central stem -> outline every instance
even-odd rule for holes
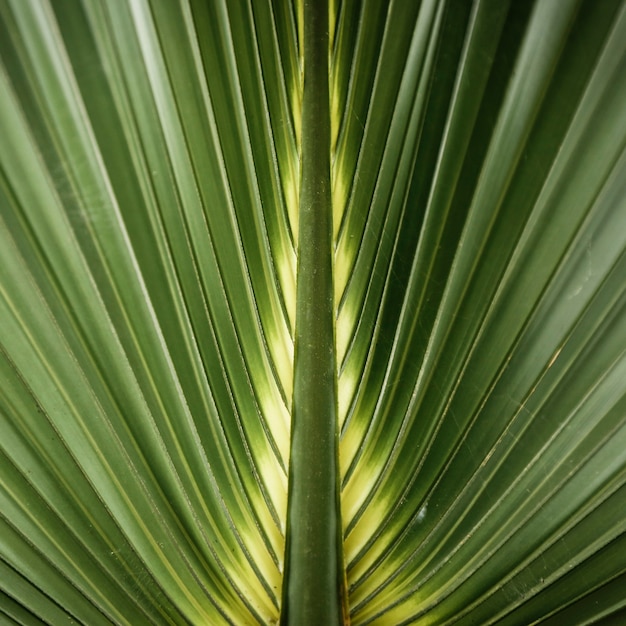
[[[342,552],[342,532],[339,496],[335,342],[334,335],[332,212],[330,173],[330,135],[328,19],[327,0],[306,0],[304,8],[304,76],[302,118],[301,184],[300,190],[294,380],[286,546],[281,622],[282,626],[331,626],[345,623],[345,580]]]

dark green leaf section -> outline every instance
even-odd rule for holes
[[[586,607],[586,617],[623,610],[616,583],[626,570],[621,542],[624,536],[623,489],[626,478],[624,400],[626,337],[623,330],[626,241],[624,237],[626,116],[624,111],[626,29],[624,2],[486,3],[422,2],[417,9],[391,2],[376,31],[364,10],[356,22],[339,19],[335,59],[350,59],[352,71],[337,67],[338,100],[345,102],[334,162],[337,219],[337,257],[340,446],[345,543],[352,623],[530,623],[550,616],[575,615],[569,606]],[[374,77],[356,72],[374,56]],[[378,49],[375,54],[359,43],[364,35]],[[395,48],[395,66],[386,60]]]
[[[328,5],[324,2],[310,0],[304,6],[304,85],[303,89],[301,175],[299,217],[296,324],[291,450],[289,477],[286,554],[281,624],[295,626],[344,624],[345,600],[342,549],[342,531],[339,498],[338,452],[332,248],[332,207],[330,177],[330,126],[328,52]]]

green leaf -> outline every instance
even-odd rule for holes
[[[267,0],[0,0],[0,622],[10,624],[438,624],[621,623],[626,611],[626,113],[626,5],[623,0],[503,1],[280,2]]]
[[[300,182],[296,322],[288,505],[281,624],[342,624],[347,613],[342,550],[342,530],[339,485],[336,359],[334,341],[334,327],[332,205],[330,150],[331,131],[330,116],[328,44],[328,5],[320,0],[310,0],[304,4],[304,65],[303,72],[301,178]]]

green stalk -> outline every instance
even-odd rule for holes
[[[339,498],[336,375],[334,328],[332,241],[332,207],[330,177],[330,123],[328,54],[328,7],[326,1],[310,0],[304,6],[304,78],[302,120],[302,150],[299,219],[299,249],[297,279],[296,333],[287,533],[281,624],[295,626],[343,625],[346,620],[341,516]]]

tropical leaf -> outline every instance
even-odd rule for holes
[[[266,0],[0,0],[0,622],[10,624],[270,624],[619,623],[626,615],[626,68],[626,5],[622,0],[354,2],[270,2]]]

